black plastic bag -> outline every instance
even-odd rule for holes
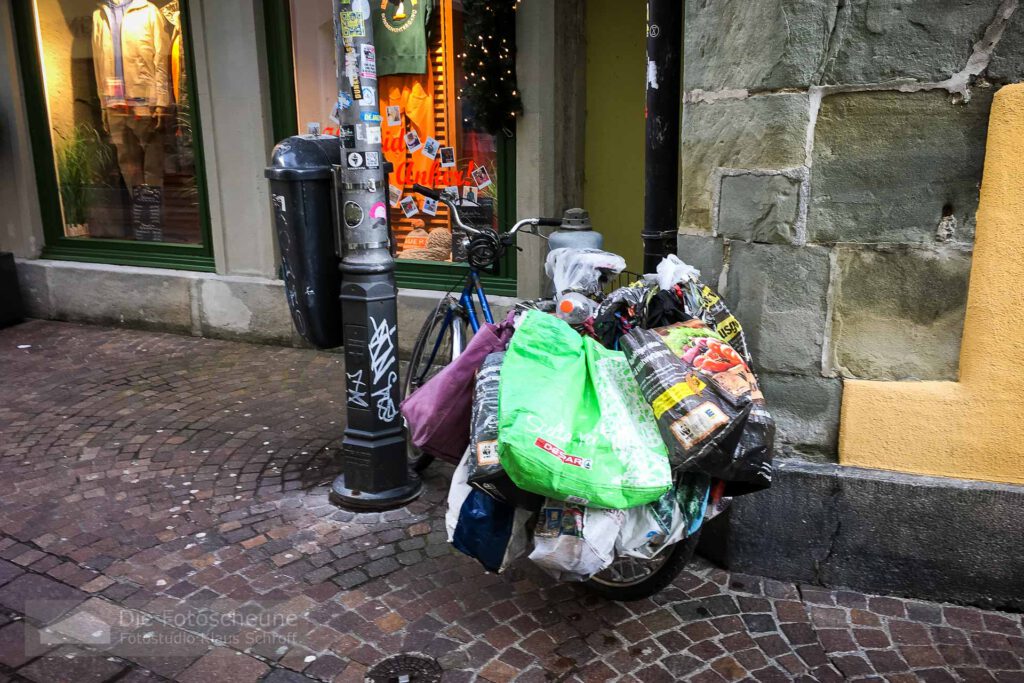
[[[501,502],[535,511],[540,510],[544,501],[544,497],[526,491],[516,486],[500,464],[497,447],[498,431],[498,402],[501,368],[505,355],[503,351],[487,355],[477,374],[473,398],[468,482],[470,486]]]
[[[631,331],[620,340],[625,356],[645,398],[651,405],[663,439],[669,448],[672,467],[687,470],[696,469],[712,476],[722,478],[713,466],[705,470],[705,459],[738,428],[742,426],[750,409],[750,404],[736,406],[722,398],[714,386],[702,379],[698,372],[675,355],[656,332],[638,328]]]

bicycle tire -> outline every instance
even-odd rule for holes
[[[424,373],[423,364],[429,360],[425,357],[432,350],[449,309],[454,307],[455,313],[454,325],[461,325],[463,329],[463,340],[465,344],[465,316],[460,311],[460,307],[453,297],[445,296],[439,302],[431,314],[427,317],[416,338],[402,387],[402,399],[410,395],[424,383],[435,375],[453,359],[451,345],[453,334],[451,327],[444,332],[448,341],[442,340],[440,349]],[[407,444],[407,454],[409,466],[417,473],[423,472],[434,460],[433,456],[422,452],[408,439]],[[423,382],[417,381],[423,375]]]
[[[694,534],[675,544],[673,548],[667,549],[668,557],[660,567],[649,576],[641,581],[625,585],[617,585],[613,582],[600,579],[606,570],[583,584],[589,591],[610,600],[626,602],[644,599],[658,593],[670,584],[692,559],[698,543],[701,531],[699,530]]]

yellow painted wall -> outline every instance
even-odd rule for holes
[[[645,5],[641,2],[623,2],[619,0],[586,0],[586,95],[587,107],[585,152],[584,207],[589,210],[595,229],[605,234],[605,249],[624,256],[631,271],[640,272],[642,265],[643,182],[646,33]]]
[[[1024,249],[1020,248],[1024,231],[1024,83],[1004,87],[996,94],[991,112],[960,363],[960,382],[898,382],[846,381],[843,401],[840,438],[840,464],[932,475],[1024,484],[1024,321]]]

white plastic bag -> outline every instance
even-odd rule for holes
[[[597,293],[600,289],[600,279],[603,274],[617,275],[626,268],[625,260],[620,256],[612,253],[594,249],[557,248],[548,253],[545,265],[545,271],[554,284],[556,297],[567,291],[580,291],[586,293]]]
[[[468,483],[469,467],[469,461],[471,450],[468,446],[463,457],[453,473],[448,495],[445,520],[448,542],[452,543],[462,507],[466,499],[473,490]]]
[[[674,491],[670,491],[654,503],[625,510],[625,519],[615,544],[616,555],[633,557],[643,559],[652,559],[669,546],[683,539],[686,528],[682,521],[678,505],[675,500]]]
[[[516,508],[514,516],[512,533],[506,547],[506,551],[498,573],[503,573],[517,559],[524,556],[531,549],[530,544],[529,524],[534,512],[523,508]]]
[[[614,559],[615,542],[624,519],[624,511],[582,507],[564,502],[548,499],[541,511],[534,533],[534,548],[528,557],[558,581],[584,581],[608,567]]]
[[[697,269],[683,262],[674,254],[669,254],[663,258],[657,267],[657,279],[658,287],[664,291],[670,290],[674,285],[680,282],[700,279],[700,273]]]
[[[616,555],[633,557],[641,559],[652,559],[669,546],[686,538],[696,532],[705,521],[710,491],[710,479],[702,474],[690,473],[685,475],[677,486],[653,503],[624,510],[625,518],[615,544]]]
[[[445,520],[448,542],[452,544],[463,506],[473,489],[467,482],[470,469],[471,448],[468,448],[453,474],[448,496]],[[530,548],[529,524],[534,513],[527,509],[515,508],[511,532],[498,573],[505,571],[515,560],[527,554]]]

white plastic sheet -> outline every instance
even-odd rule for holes
[[[584,581],[608,567],[615,559],[615,543],[624,519],[624,511],[582,507],[569,503],[549,499],[545,503],[534,531],[534,548],[528,557],[555,579],[561,581]]]
[[[466,499],[473,490],[468,484],[469,466],[469,459],[471,455],[471,450],[468,446],[463,457],[453,473],[448,495],[445,521],[448,543],[452,543],[462,507]]]
[[[669,254],[661,261],[657,267],[657,279],[658,285],[661,290],[669,290],[676,284],[683,281],[696,280],[700,278],[700,272],[695,268],[685,263],[674,254]]]
[[[600,279],[603,274],[616,275],[626,269],[626,262],[621,256],[608,252],[592,249],[559,248],[551,251],[546,258],[545,271],[554,284],[556,296],[560,296],[567,291],[581,291],[587,293],[595,293],[601,290]]]

